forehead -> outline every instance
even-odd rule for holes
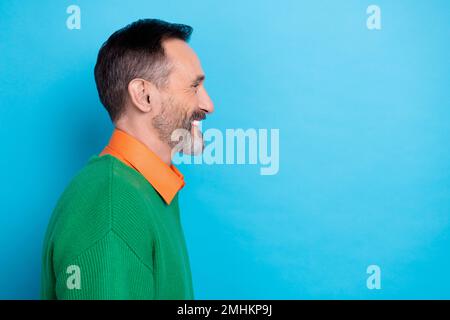
[[[178,39],[166,39],[162,44],[165,51],[166,56],[170,62],[173,67],[172,72],[181,76],[189,78],[189,79],[194,78],[199,75],[204,74],[198,57],[194,51],[185,41]]]

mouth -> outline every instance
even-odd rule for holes
[[[206,118],[206,117],[205,113],[201,112],[197,112],[195,113],[194,113],[192,118],[191,125],[192,126],[198,127],[201,123],[201,121],[205,120]]]
[[[190,130],[191,134],[195,137],[200,136],[201,138],[202,134],[202,121],[200,120],[193,120],[191,123]]]
[[[187,138],[188,144],[187,149],[183,152],[188,154],[197,155],[201,153],[204,149],[204,145],[202,129],[202,120],[206,119],[206,114],[200,111],[196,111],[191,115],[189,123],[189,131],[190,135],[188,140]]]
[[[192,126],[197,126],[198,128],[198,124],[199,125],[201,121],[199,120],[194,120],[191,122]]]

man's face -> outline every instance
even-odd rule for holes
[[[203,150],[204,144],[202,134],[198,126],[200,121],[206,118],[206,114],[214,111],[214,107],[212,102],[203,85],[205,76],[198,58],[194,51],[190,48],[186,42],[176,39],[171,39],[163,42],[163,46],[171,69],[167,86],[160,91],[161,95],[161,111],[153,119],[152,123],[154,127],[159,133],[160,139],[171,146],[171,147],[188,154],[200,154]],[[178,140],[182,138],[182,143]]]

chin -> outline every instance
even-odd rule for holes
[[[172,132],[171,139],[171,144],[169,143],[172,147],[172,155],[175,153],[182,153],[186,155],[192,155],[196,156],[202,154],[205,148],[203,136],[201,129],[197,126],[191,126],[190,130],[186,129],[177,129]]]
[[[203,135],[201,130],[198,125],[194,125],[196,126],[192,126],[190,131],[186,138],[184,146],[182,151],[184,154],[197,156],[198,155],[202,154],[204,149],[204,144]]]
[[[202,154],[204,150],[204,143],[203,138],[196,137],[194,138],[191,137],[187,142],[183,148],[181,152],[187,155],[192,155],[196,156]]]

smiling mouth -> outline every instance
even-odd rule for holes
[[[192,117],[191,126],[195,126],[198,127],[201,121],[205,120],[206,118],[206,116],[204,112],[195,112]]]

